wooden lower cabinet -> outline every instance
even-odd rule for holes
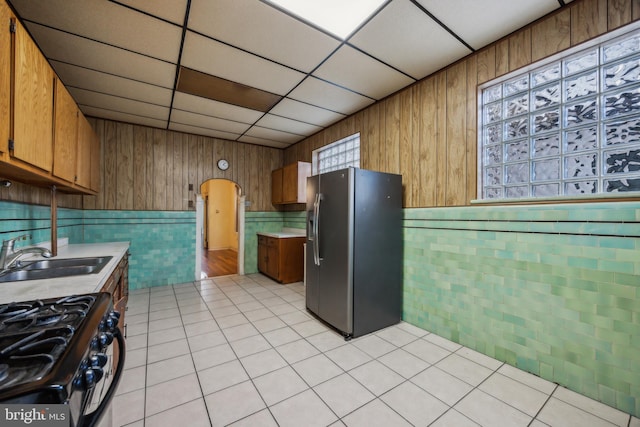
[[[305,239],[304,237],[294,237],[280,238],[258,234],[258,270],[264,274],[283,284],[302,281],[304,273],[304,255],[303,246]]]
[[[126,335],[125,312],[128,299],[129,289],[128,282],[128,254],[125,254],[116,267],[111,275],[107,280],[101,291],[111,293],[113,299],[114,309],[120,313],[120,318],[118,324],[118,326],[125,337]]]

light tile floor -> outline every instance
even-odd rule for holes
[[[533,426],[585,427],[608,426],[640,427],[639,419],[592,400],[404,322],[348,342],[306,312],[303,284],[280,285],[261,275],[238,275],[130,292],[128,314],[126,370],[113,403],[114,425],[135,427],[262,426],[457,426]]]

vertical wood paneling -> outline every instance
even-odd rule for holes
[[[496,76],[500,76],[509,72],[509,39],[505,39],[500,41],[495,44],[495,68]]]
[[[168,183],[167,170],[167,164],[166,160],[167,154],[166,139],[165,141],[166,132],[158,129],[153,129],[153,147],[154,169],[154,195],[153,210],[161,210],[166,209],[167,198],[166,197],[166,188]]]
[[[382,149],[383,155],[386,160],[386,165],[385,172],[397,174],[400,170],[400,156],[399,152],[400,146],[400,101],[399,96],[395,96],[388,99],[385,103],[385,138],[383,150]]]
[[[380,145],[379,137],[380,129],[378,125],[380,124],[379,117],[380,104],[377,103],[368,109],[368,138],[369,142],[368,151],[368,157],[369,163],[363,167],[376,171],[380,170],[379,153],[379,143]]]
[[[478,74],[477,67],[477,57],[470,57],[466,62],[467,65],[466,70],[466,127],[466,169],[467,173],[466,180],[466,200],[461,204],[467,204],[469,201],[477,198],[477,149],[478,145],[477,138],[477,77]]]
[[[133,125],[120,125],[118,128],[116,143],[117,149],[116,175],[117,188],[115,202],[116,200],[116,209],[127,209],[133,206],[134,195],[133,194],[134,180],[133,143]]]
[[[634,21],[640,19],[640,0],[632,0],[632,18]]]
[[[410,114],[411,124],[411,137],[408,142],[409,146],[410,166],[411,172],[407,174],[403,173],[403,182],[409,182],[409,187],[411,192],[411,196],[408,201],[410,203],[405,207],[416,207],[420,206],[420,193],[422,188],[421,175],[421,164],[422,160],[420,156],[421,138],[421,101],[421,85],[412,85],[412,105]]]
[[[531,63],[532,52],[531,43],[531,30],[527,28],[509,37],[509,71],[512,71]]]
[[[165,139],[166,148],[165,152],[166,154],[166,168],[167,173],[166,194],[165,193],[166,201],[166,205],[165,209],[171,209],[173,205],[174,201],[174,190],[173,181],[175,176],[173,173],[174,169],[174,165],[173,148],[175,143],[172,132],[166,132]]]
[[[387,136],[386,131],[386,111],[388,99],[386,99],[380,102],[380,107],[378,110],[378,121],[377,126],[379,127],[378,136],[378,142],[376,148],[376,154],[378,157],[378,166],[380,171],[384,172],[388,172],[387,165],[387,154],[386,149],[387,145],[386,140]]]
[[[104,182],[105,196],[103,208],[106,209],[116,209],[117,179],[116,170],[117,172],[117,126],[118,126],[116,122],[107,122],[105,125],[105,140],[102,142],[105,149],[103,154],[104,158],[105,172],[103,182]]]
[[[620,27],[630,22],[632,18],[632,0],[608,0],[608,31],[610,31]]]
[[[146,158],[146,167],[147,171],[145,177],[144,188],[146,189],[145,200],[145,209],[150,210],[154,208],[154,200],[156,176],[155,175],[155,165],[153,153],[154,153],[153,140],[153,129],[149,128],[145,128],[145,138],[144,145],[146,148],[147,157]]]
[[[466,61],[457,64],[447,70],[446,77],[446,162],[446,187],[445,206],[463,205],[466,203],[467,165],[466,153],[467,149],[466,141],[467,97]]]
[[[447,187],[447,146],[448,140],[447,129],[447,76],[446,71],[435,75],[436,85],[436,102],[435,106],[436,112],[436,159],[436,206],[445,206]]]
[[[573,46],[605,33],[607,30],[607,0],[582,0],[571,3],[571,45]]]
[[[145,201],[146,195],[146,156],[147,158],[145,135],[146,137],[146,128],[139,127],[135,127],[134,131],[133,152],[134,175],[133,178],[134,182],[133,189],[133,210],[144,210],[146,207]]]
[[[176,210],[180,210],[184,209],[183,204],[183,200],[184,196],[183,192],[185,180],[183,169],[185,164],[183,158],[183,150],[184,140],[183,135],[172,131],[170,134],[174,141],[173,148],[173,170],[171,176],[172,176],[173,196],[173,202],[170,209]]]
[[[479,85],[484,83],[496,77],[496,51],[495,46],[491,46],[477,53],[478,71],[477,79]]]
[[[401,92],[399,98],[399,168],[398,172],[403,176],[403,206],[413,206],[413,189],[412,191],[413,182],[411,178],[413,175],[412,148],[413,132],[413,90],[410,88]]]
[[[435,206],[437,202],[437,190],[438,186],[437,177],[437,165],[438,157],[437,153],[438,143],[437,145],[438,136],[436,127],[438,122],[437,99],[436,78],[432,77],[425,80],[420,83],[420,117],[421,117],[419,138],[420,172],[420,185],[421,191],[418,206]]]
[[[189,135],[188,137],[188,165],[189,163],[186,191],[186,199],[185,203],[187,206],[190,201],[196,202],[194,195],[196,191],[199,191],[198,186],[201,182],[198,182],[198,161],[200,153],[199,152],[199,137],[194,135]],[[191,186],[192,190],[189,190],[189,186]]]
[[[533,25],[531,29],[532,41],[532,63],[561,51],[570,47],[571,43],[571,14],[570,9],[566,8]]]

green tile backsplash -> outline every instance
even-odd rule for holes
[[[404,320],[632,414],[640,415],[640,237],[640,202],[614,202],[607,203],[518,206],[485,206],[405,210],[404,233]]]

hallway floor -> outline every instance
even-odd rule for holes
[[[237,251],[231,249],[211,250],[203,249],[202,253],[201,268],[208,278],[236,274],[238,261]]]
[[[131,291],[128,313],[126,370],[113,404],[115,426],[147,427],[202,426],[385,426],[494,426],[640,427],[639,419],[529,374],[404,322],[348,342],[306,312],[303,284],[280,285],[260,274],[245,276],[232,275],[185,284]]]

